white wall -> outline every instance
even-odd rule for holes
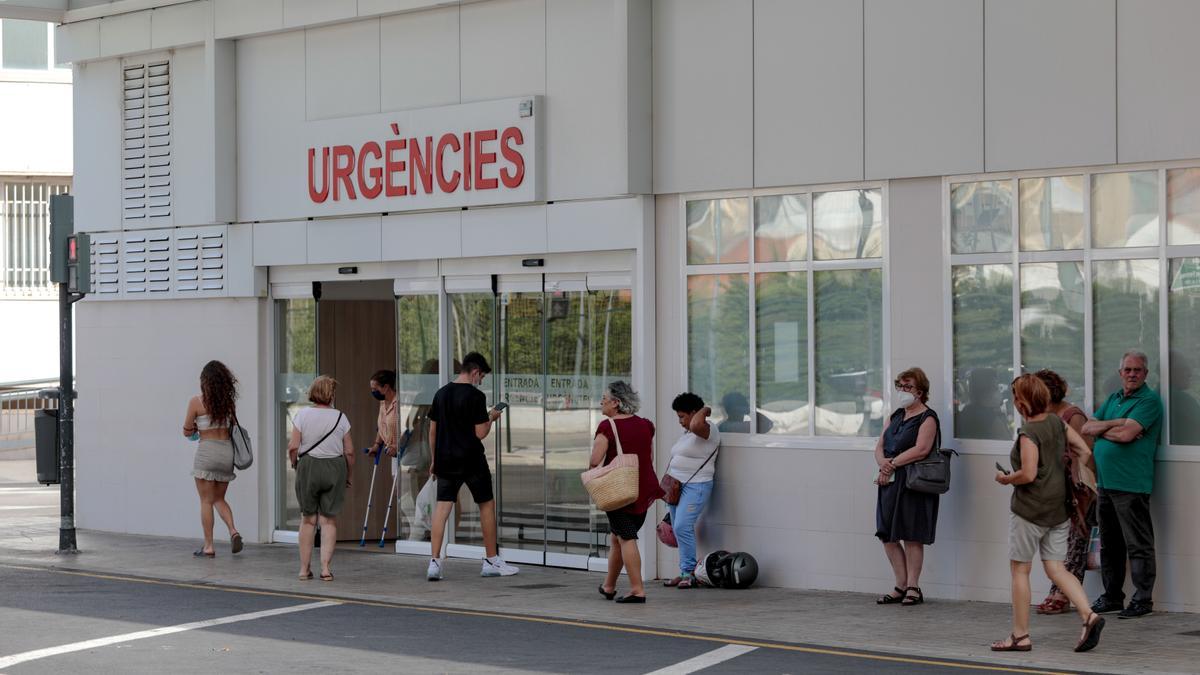
[[[87,529],[199,538],[198,503],[191,471],[196,444],[181,436],[183,416],[189,398],[199,392],[199,372],[209,359],[221,360],[238,376],[242,421],[269,419],[269,414],[257,415],[260,398],[260,372],[266,340],[266,302],[250,299],[209,299],[205,300],[84,302],[76,304],[77,384],[79,392],[76,433],[77,525]],[[232,483],[228,495],[239,531],[250,541],[263,541],[267,534],[260,530],[260,505],[266,507],[271,493],[262,458],[270,439],[269,428],[260,421],[251,431],[259,460]],[[224,526],[217,522],[217,539],[226,537]]]
[[[57,379],[59,372],[59,357],[58,304],[56,300],[0,300],[0,322],[7,327],[0,338],[0,350],[5,356],[0,362],[0,382],[22,381],[43,378]]]
[[[72,88],[70,83],[22,82],[0,81],[0,101],[6,102],[0,108],[0,174],[42,175],[47,174],[71,175],[72,171]]]

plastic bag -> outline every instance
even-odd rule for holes
[[[425,530],[430,530],[432,523],[432,514],[436,500],[436,478],[430,477],[421,488],[415,499],[415,510],[414,519],[416,524]]]

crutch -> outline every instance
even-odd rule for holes
[[[411,438],[412,430],[408,429],[403,435],[396,459],[396,469],[394,472],[392,488],[388,500],[383,529],[379,543],[380,548],[385,547],[385,540],[390,520],[390,515],[394,501],[398,497],[397,492],[400,474],[401,474],[399,463],[406,451]]]
[[[383,442],[376,445],[377,451],[374,460],[370,484],[368,492],[368,502],[363,524],[362,529],[362,534],[360,538],[360,547],[365,546],[365,538],[372,505],[373,493],[373,488],[380,460],[383,454]],[[364,453],[370,453],[371,448],[363,448]]]

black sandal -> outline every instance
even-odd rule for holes
[[[915,606],[924,602],[922,590],[918,587],[907,587],[905,590],[905,594],[903,598],[900,602],[901,606]],[[917,595],[915,597],[908,595],[908,591],[916,591]]]
[[[613,600],[616,595],[616,590],[610,591],[605,591],[602,584],[598,586],[599,593],[607,600]]]
[[[891,595],[890,593],[879,597],[876,601],[878,605],[895,604],[901,603],[905,596],[905,590],[897,586],[892,589],[901,595]]]

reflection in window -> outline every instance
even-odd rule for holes
[[[1169,237],[1169,244],[1200,244],[1200,168],[1187,168],[1167,170],[1167,202]]]
[[[758,197],[754,199],[755,231],[755,262],[771,262],[804,260],[807,256],[807,195],[773,195]]]
[[[813,198],[814,258],[820,260],[874,258],[882,256],[882,202],[881,193],[877,188],[818,193]]]
[[[1093,175],[1092,192],[1092,245],[1100,248],[1154,246],[1159,243],[1158,222],[1157,170],[1136,172],[1097,174]]]
[[[1082,405],[1085,393],[1083,368],[1084,316],[1085,291],[1082,264],[1077,262],[1023,264],[1020,268],[1021,302],[1021,359],[1023,372],[1035,372],[1044,368],[1054,370],[1067,381],[1069,390],[1068,399]]]
[[[1010,251],[1012,243],[1012,206],[1011,181],[1004,180],[954,184],[951,189],[951,209],[952,253],[977,253]]]
[[[756,276],[757,421],[757,433],[809,434],[808,378],[807,274],[803,272],[762,273]],[[727,423],[741,424],[749,431],[750,423],[748,402],[740,411],[732,409],[731,402],[725,402],[724,406],[730,417]]]
[[[687,229],[687,264],[701,264],[749,262],[749,238],[750,220],[748,198],[688,201],[686,205]]]
[[[1200,257],[1171,260],[1169,292],[1170,386],[1170,443],[1185,445],[1200,445],[1200,382],[1197,378],[1197,357],[1200,353]]]
[[[401,441],[408,436],[406,449],[399,461],[400,471],[397,500],[399,515],[397,538],[415,541],[422,541],[428,532],[431,514],[417,508],[416,497],[429,478],[432,453],[429,444],[429,409],[439,385],[438,330],[439,320],[437,295],[402,296],[397,299],[398,359],[396,390],[398,407],[397,416]]]
[[[719,422],[727,418],[720,402],[727,396],[733,394],[747,397],[749,390],[749,314],[748,275],[743,274],[689,276],[687,282],[688,312],[688,361],[689,389],[703,398],[713,408],[713,417]]]
[[[814,273],[814,309],[816,404],[815,420],[817,434],[849,436],[875,436],[881,432],[883,415],[882,320],[882,272],[878,269],[818,271]]]
[[[1008,385],[1012,378],[1013,349],[1012,318],[1012,268],[1007,265],[968,265],[954,267],[952,273],[952,305],[955,428],[957,437],[1000,440],[1012,438],[1012,414],[1008,393]]]
[[[1083,247],[1084,224],[1083,219],[1083,176],[1054,177],[1021,179],[1019,183],[1020,199],[1020,235],[1021,251],[1032,251],[1078,249]]]
[[[1094,399],[1098,405],[1109,395],[1122,387],[1118,373],[1121,357],[1128,349],[1137,349],[1151,355],[1150,374],[1147,383],[1153,388],[1158,389],[1158,365],[1152,361],[1159,349],[1159,264],[1157,260],[1118,260],[1095,262],[1093,268]]]
[[[275,395],[277,408],[276,457],[285,457],[295,414],[301,409],[310,405],[307,399],[308,390],[317,373],[316,331],[317,303],[313,298],[283,299],[275,301],[276,329],[276,380]],[[277,513],[275,526],[281,530],[299,530],[300,510],[295,494],[295,473],[289,462],[279,461],[276,476]]]
[[[48,49],[49,41],[48,24],[44,22],[9,19],[4,19],[0,24],[0,44],[2,44],[2,56],[0,56],[0,68],[11,69],[44,70],[48,68]]]

